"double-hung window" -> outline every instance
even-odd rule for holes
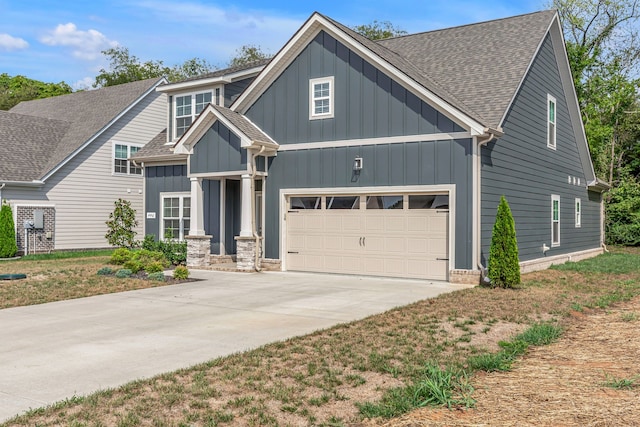
[[[581,225],[581,199],[579,198],[575,198],[575,227],[580,229]]]
[[[212,92],[204,92],[200,93],[177,96],[175,98],[175,137],[177,138],[183,135],[195,119],[196,116],[201,113],[204,108],[212,101]]]
[[[113,148],[113,173],[120,175],[142,175],[142,167],[127,159],[136,153],[141,149],[141,146],[137,145],[122,143],[114,143]]]
[[[317,119],[332,118],[334,115],[334,77],[325,77],[327,78],[310,79],[310,92],[309,96],[310,102],[310,119]]]
[[[548,94],[547,97],[547,146],[552,149],[556,150],[556,99],[552,96]]]
[[[556,195],[552,195],[551,198],[551,247],[560,246],[560,196]]]
[[[177,239],[181,241],[189,234],[190,226],[190,195],[188,194],[170,194],[162,195],[161,200],[162,205],[161,208],[162,215],[161,222],[162,227],[161,234],[162,238],[167,239]]]

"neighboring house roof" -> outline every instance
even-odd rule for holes
[[[134,154],[131,158],[132,160],[137,161],[155,160],[172,159],[176,157],[173,154],[173,144],[167,144],[167,130],[165,129],[157,135]]]
[[[244,64],[215,71],[194,77],[192,77],[176,82],[163,84],[158,87],[158,91],[168,93],[175,91],[181,91],[187,89],[193,90],[199,87],[222,83],[228,83],[254,76],[263,69],[266,64],[269,63],[270,59],[265,59]]]
[[[270,60],[270,58],[254,61],[240,65],[218,70],[212,72],[197,76],[188,78],[175,82],[169,83],[170,84],[174,84],[192,81],[197,80],[215,78],[224,76],[253,68],[261,67],[267,64]]]
[[[4,111],[0,111],[0,165],[0,181],[36,181],[41,175],[37,172],[45,169],[49,161],[50,152],[57,150],[57,142],[61,140],[71,126],[70,122],[26,115]]]
[[[35,180],[44,179],[64,164],[145,96],[166,79],[162,78],[155,78],[94,90],[78,92],[67,95],[23,102],[12,108],[10,113],[33,117],[33,123],[41,123],[43,119],[68,123],[65,133],[58,132],[46,138],[35,133],[24,132],[18,145],[27,148],[22,153],[29,162],[28,171],[22,174],[19,180]],[[15,145],[0,144],[0,158],[6,158],[16,149]],[[2,133],[11,133],[11,123],[3,123]],[[18,180],[11,177],[1,177],[13,181]],[[22,120],[28,121],[25,116]]]
[[[496,127],[501,125],[503,118],[547,32],[556,14],[554,10],[545,11],[485,22],[440,30],[381,40],[378,44],[396,53],[420,69],[423,73],[443,86],[453,95],[454,101],[459,100],[473,112],[477,112],[487,125]],[[425,81],[425,86],[429,87],[429,82]]]

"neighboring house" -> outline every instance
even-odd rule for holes
[[[8,201],[13,208],[19,251],[39,252],[57,249],[101,248],[110,246],[104,236],[107,230],[105,223],[118,198],[129,200],[137,211],[138,231],[141,236],[143,229],[143,168],[127,159],[166,126],[165,96],[154,89],[166,79],[157,78],[127,84],[20,103],[9,111],[0,111],[0,197]],[[34,221],[36,226],[25,231],[25,221]]]
[[[593,256],[602,252],[602,193],[607,187],[594,176],[557,12],[547,11],[373,42],[321,14],[315,12],[233,103],[206,105],[198,90],[228,81],[193,80],[163,87],[168,95],[179,89],[194,94],[186,102],[176,95],[169,102],[170,131],[165,144],[162,137],[136,155],[146,169],[146,232],[162,237],[168,231],[188,241],[190,265],[208,264],[218,255],[236,254],[240,269],[274,265],[282,269],[477,282],[482,266],[486,266],[491,233],[500,196],[506,195],[514,215],[523,270],[543,268],[554,262]],[[185,113],[183,105],[200,105],[200,115],[194,108]]]

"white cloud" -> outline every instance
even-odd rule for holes
[[[71,85],[74,91],[81,90],[91,90],[95,89],[92,86],[95,81],[95,79],[91,77],[84,77],[83,79],[79,80],[72,84]]]
[[[25,49],[29,46],[28,42],[21,38],[14,37],[8,34],[4,33],[0,35],[0,51],[11,51]]]
[[[72,54],[78,58],[88,60],[93,60],[97,58],[101,55],[101,51],[109,48],[118,46],[118,42],[110,40],[103,34],[96,30],[91,29],[87,31],[78,30],[75,24],[71,23],[57,25],[58,26],[46,36],[41,37],[40,41],[45,44],[52,46],[63,46],[72,48]]]

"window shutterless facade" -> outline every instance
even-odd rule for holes
[[[560,246],[560,196],[556,195],[552,195],[551,198],[551,247]]]
[[[576,197],[575,202],[575,227],[577,228],[581,227],[581,199]]]
[[[309,96],[310,102],[310,119],[321,119],[334,117],[334,77],[325,77],[327,78],[310,79],[310,92]]]
[[[112,173],[118,175],[136,175],[141,176],[143,172],[141,167],[130,160],[127,159],[136,153],[141,149],[140,145],[121,143],[113,143],[113,162]]]
[[[175,96],[174,104],[175,130],[175,138],[178,138],[183,135],[196,118],[208,104],[212,102],[212,92],[210,91],[204,92]],[[219,87],[216,91],[216,102],[220,102],[220,90]]]
[[[548,94],[547,97],[547,145],[549,148],[556,149],[556,99],[552,96]]]
[[[162,214],[161,223],[161,237],[164,239],[177,239],[181,241],[189,234],[190,226],[190,196],[188,193],[182,194],[175,193],[162,195],[161,200],[161,210]]]

